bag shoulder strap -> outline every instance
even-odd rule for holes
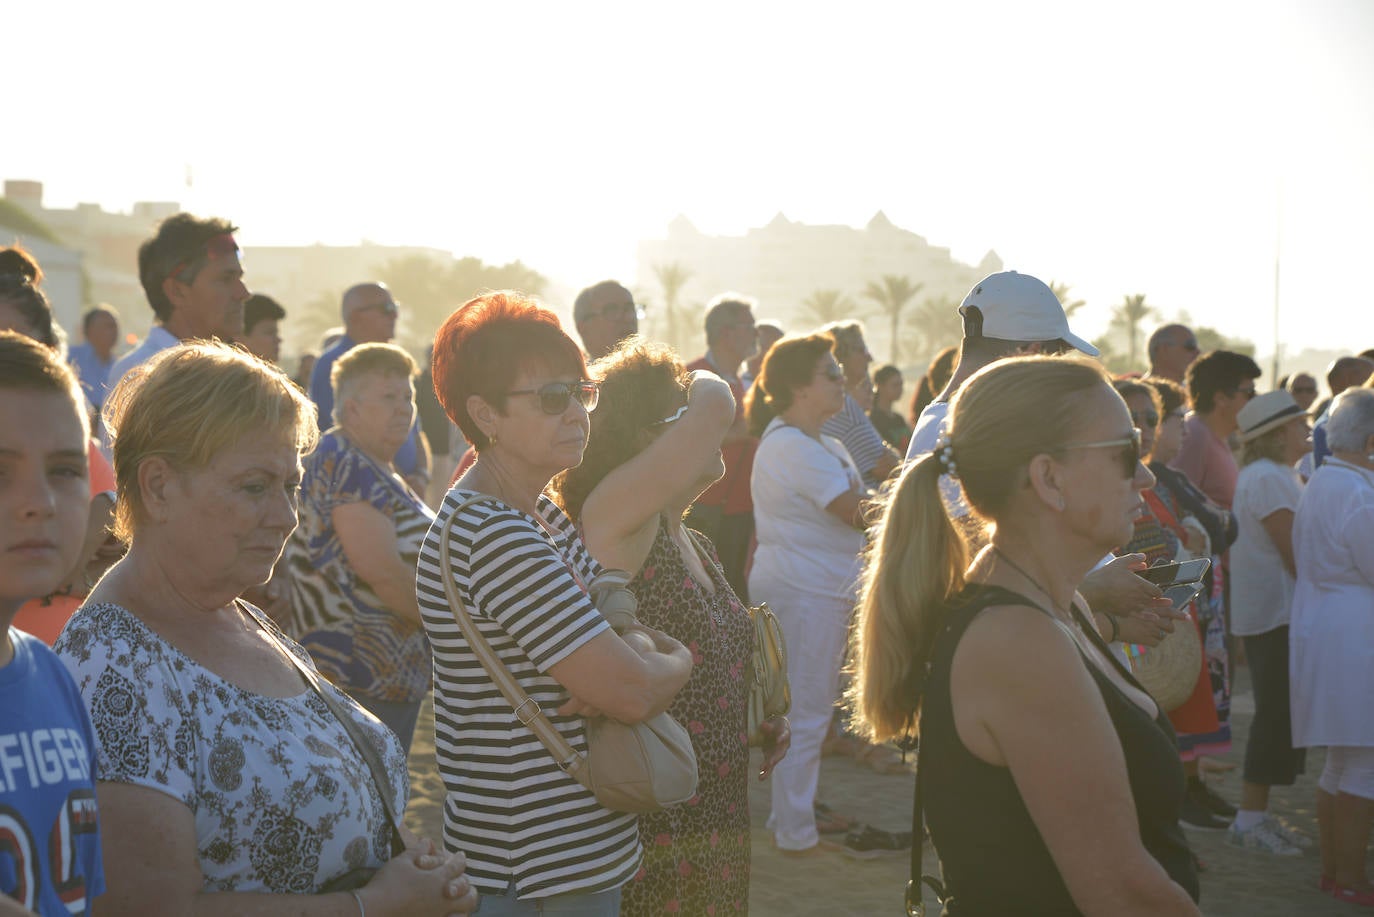
[[[241,610],[255,620],[262,629],[295,666],[306,682],[344,729],[368,768],[391,827],[391,844],[393,857],[406,849],[399,833],[400,821],[394,805],[394,790],[388,777],[385,766],[374,744],[364,733],[356,720],[331,692],[325,689],[316,670],[307,665],[277,634],[274,629],[253,612],[251,605],[235,600]]]
[[[486,494],[475,493],[460,502],[445,522],[440,539],[440,571],[449,608],[463,636],[512,709],[518,721],[532,731],[562,770],[586,787],[585,756],[574,749],[564,736],[554,726],[536,702],[531,699],[500,659],[472,619],[457,589],[451,570],[451,538],[454,523],[463,510],[473,504],[497,499]]]

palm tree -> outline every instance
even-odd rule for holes
[[[1111,325],[1125,330],[1127,335],[1129,364],[1132,370],[1138,368],[1137,358],[1141,324],[1147,319],[1155,315],[1157,311],[1154,307],[1147,305],[1145,294],[1125,295],[1122,303],[1113,309],[1111,321]]]
[[[808,322],[820,326],[850,318],[856,310],[854,302],[840,290],[830,289],[822,289],[814,291],[802,304],[802,311],[799,317]]]
[[[940,350],[946,346],[958,344],[962,335],[961,324],[957,309],[958,301],[948,296],[923,298],[909,315],[902,343],[909,354],[908,363],[919,367],[928,362]]]
[[[1087,304],[1084,299],[1069,299],[1070,285],[1052,280],[1049,285],[1052,291],[1063,307],[1066,317],[1071,317],[1077,311]]]
[[[902,315],[908,304],[924,286],[913,281],[909,277],[901,275],[883,275],[880,281],[868,283],[862,292],[863,296],[873,301],[878,305],[880,313],[888,318],[890,327],[891,361],[895,364],[900,364],[900,353],[899,328]]]
[[[678,318],[677,309],[681,292],[691,276],[691,271],[678,262],[653,265],[652,269],[664,294],[665,326],[665,338],[675,347],[679,347],[681,343],[678,338]]]

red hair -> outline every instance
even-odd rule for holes
[[[504,412],[507,395],[521,371],[540,366],[556,373],[570,371],[580,379],[589,378],[582,349],[562,329],[558,316],[529,295],[514,291],[495,291],[478,295],[453,312],[436,331],[431,365],[435,393],[446,413],[478,452],[489,443],[468,413],[467,399],[476,394],[499,411]]]

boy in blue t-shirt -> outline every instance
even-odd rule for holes
[[[68,578],[81,553],[89,507],[87,451],[89,431],[77,380],[54,352],[12,332],[0,332],[0,915],[34,912],[44,915],[86,915],[104,886],[94,782],[95,741],[87,712],[66,669],[43,642],[10,626],[17,611],[26,600],[49,593]]]

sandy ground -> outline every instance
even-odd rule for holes
[[[753,870],[750,906],[755,917],[803,917],[807,915],[894,915],[902,913],[902,897],[909,870],[906,853],[862,862],[835,853],[802,860],[790,860],[774,852],[764,825],[769,805],[767,783],[752,782],[750,800],[753,829]],[[1318,917],[1358,914],[1359,910],[1334,901],[1315,890],[1321,865],[1315,849],[1302,857],[1285,858],[1228,847],[1225,832],[1189,832],[1188,837],[1207,868],[1202,877],[1202,911],[1211,917]],[[911,775],[881,776],[848,758],[830,757],[823,761],[821,795],[833,808],[888,830],[908,830],[914,781]],[[442,788],[434,764],[432,712],[426,704],[411,753],[412,799],[406,819],[414,831],[439,838]],[[1321,750],[1309,753],[1307,773],[1295,787],[1275,789],[1272,808],[1315,839],[1314,789],[1324,759]],[[1240,763],[1254,707],[1244,669],[1238,674],[1233,717],[1234,747],[1225,760]],[[1213,783],[1232,803],[1239,800],[1240,778],[1238,770]],[[939,867],[927,846],[924,870],[934,874]],[[928,913],[939,914],[932,896],[927,896]]]

